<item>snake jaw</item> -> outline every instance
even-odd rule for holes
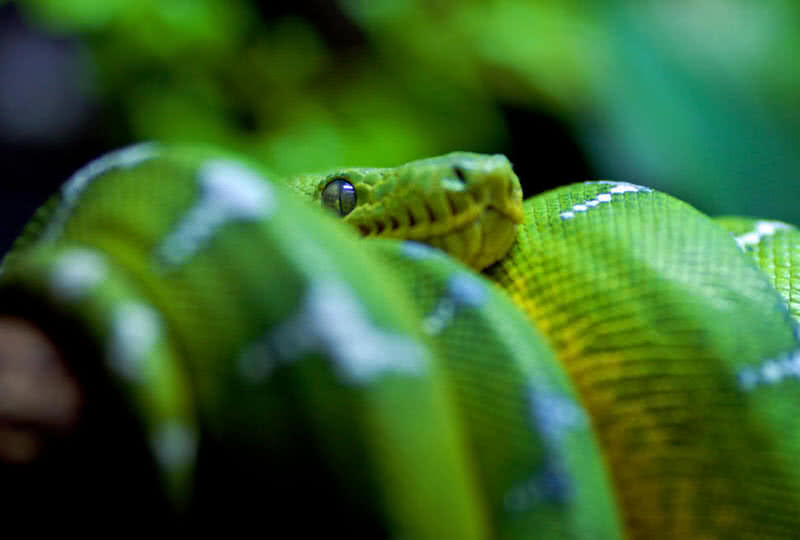
[[[523,221],[522,191],[518,180],[505,156],[481,156],[473,154],[454,154],[444,157],[452,159],[444,171],[440,161],[427,171],[423,165],[427,160],[411,163],[415,178],[392,185],[390,190],[383,186],[362,188],[359,196],[363,202],[367,198],[373,199],[362,204],[344,219],[357,227],[363,236],[398,238],[420,241],[442,249],[477,270],[482,270],[506,255],[516,236],[516,226]]]
[[[360,168],[340,169],[328,174],[301,176],[287,179],[287,185],[302,196],[333,210],[347,223],[357,228],[363,236],[396,238],[420,241],[440,248],[477,270],[482,270],[505,256],[515,241],[517,225],[523,221],[522,189],[506,156],[455,152],[447,155],[415,161],[394,168]],[[347,194],[340,188],[346,185]]]

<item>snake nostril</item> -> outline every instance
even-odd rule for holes
[[[466,173],[463,167],[457,165],[453,167],[453,169],[454,173],[458,179],[459,180],[463,183],[466,184],[467,180],[466,175]]]

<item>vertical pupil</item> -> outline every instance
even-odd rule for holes
[[[344,216],[350,213],[356,207],[356,194],[354,186],[349,182],[342,178],[333,178],[325,187],[322,194],[322,202],[324,206],[334,211],[340,216]]]
[[[346,215],[355,207],[355,191],[353,186],[348,182],[340,180],[339,183],[339,211],[341,215]]]

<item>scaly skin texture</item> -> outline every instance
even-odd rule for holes
[[[768,277],[773,285],[787,301],[790,311],[795,319],[800,323],[800,231],[792,225],[784,222],[737,217],[718,217],[715,221],[731,233],[739,246],[746,252]]]
[[[198,526],[218,522],[248,530],[266,517],[275,528],[289,527],[299,535],[335,531],[360,537],[459,538],[529,538],[532,530],[552,538],[617,538],[621,534],[609,479],[587,416],[549,347],[500,290],[465,266],[424,245],[389,239],[360,240],[351,228],[258,173],[255,167],[215,153],[151,145],[128,148],[80,170],[31,222],[6,260],[0,286],[1,309],[51,328],[63,317],[86,329],[103,356],[82,358],[84,369],[105,372],[136,413],[153,455],[140,457],[154,462],[176,507]],[[53,335],[59,344],[70,336]]]
[[[631,184],[608,182],[577,184],[530,198],[516,216],[517,184],[505,157],[458,153],[387,169],[347,169],[277,183],[238,159],[212,152],[151,145],[125,149],[81,170],[31,222],[6,260],[0,283],[0,311],[41,323],[66,317],[90,334],[105,357],[91,359],[86,367],[106,373],[130,403],[153,447],[151,456],[174,503],[200,522],[265,516],[309,532],[315,527],[359,535],[431,538],[792,538],[799,529],[800,473],[797,469],[800,356],[793,300],[797,231],[733,219],[715,222],[670,196]],[[347,178],[355,187],[358,203],[342,224],[321,209],[320,194],[334,178]],[[379,237],[378,227],[431,242],[478,267],[496,259],[481,275],[430,247],[389,238],[359,239],[359,232]],[[504,215],[514,243],[509,252],[495,247],[489,215]],[[445,239],[475,223],[483,215],[480,250]],[[461,208],[450,196],[472,190]],[[241,485],[260,486],[255,497]]]
[[[345,180],[354,186],[356,206],[343,217],[345,222],[356,227],[364,236],[416,240],[441,248],[475,269],[481,270],[503,257],[514,241],[517,226],[522,220],[522,189],[506,156],[455,152],[443,156],[415,161],[394,168],[343,168],[325,174],[305,175],[287,179],[287,184],[312,202],[320,203],[323,190],[333,180]]]
[[[761,377],[764,368],[793,360],[798,352],[797,330],[784,301],[765,276],[723,229],[691,207],[664,194],[629,184],[601,182],[575,185],[545,193],[525,202],[526,221],[509,255],[486,273],[506,290],[550,341],[590,414],[613,478],[626,531],[631,538],[790,538],[800,525],[797,511],[800,481],[794,457],[800,449],[798,417],[795,412],[800,403],[798,379],[781,370],[779,377]]]
[[[780,434],[791,424],[790,434],[798,431],[793,410],[800,402],[796,379],[800,371],[797,331],[786,304],[797,317],[792,277],[798,273],[796,231],[787,224],[730,218],[719,223],[738,234],[735,241],[717,224],[681,202],[642,186],[602,181],[569,186],[530,199],[524,204],[525,218],[511,251],[485,273],[501,286],[549,340],[591,414],[611,469],[627,533],[633,538],[748,537],[786,537],[800,525],[796,511],[800,480],[789,457],[800,450],[800,438]],[[748,252],[763,271],[756,269],[742,249]]]

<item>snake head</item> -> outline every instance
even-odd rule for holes
[[[301,178],[289,182],[319,204],[333,211],[367,237],[386,237],[420,241],[442,249],[475,269],[481,270],[505,256],[516,238],[516,226],[523,220],[521,187],[508,159],[502,155],[489,155],[461,152],[454,152],[447,155],[415,161],[391,168],[343,168],[327,174]],[[304,190],[297,187],[302,184],[306,185]]]

